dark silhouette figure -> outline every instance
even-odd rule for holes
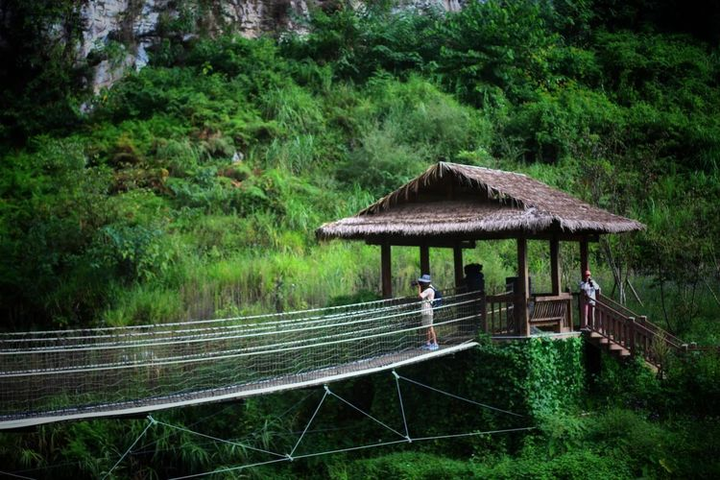
[[[483,267],[481,264],[474,263],[472,264],[465,265],[464,270],[465,275],[464,279],[464,283],[468,291],[476,291],[485,292],[485,284],[484,275],[482,271]]]

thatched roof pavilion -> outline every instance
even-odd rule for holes
[[[444,238],[477,240],[487,238],[514,238],[521,234],[531,237],[552,234],[564,236],[627,232],[644,228],[639,222],[616,215],[586,203],[523,174],[450,163],[440,162],[415,179],[353,216],[322,225],[316,232],[320,239],[338,238],[372,240],[388,237],[409,237],[433,239]]]
[[[527,240],[546,240],[550,242],[552,295],[560,296],[559,241],[580,242],[581,271],[588,270],[588,242],[596,241],[601,234],[627,232],[644,229],[643,224],[588,204],[568,194],[522,174],[439,161],[418,177],[377,201],[355,215],[322,225],[315,233],[322,240],[337,238],[363,241],[382,246],[382,289],[385,297],[391,296],[390,250],[392,245],[420,246],[420,261],[422,273],[429,273],[429,247],[448,247],[454,249],[456,286],[462,282],[462,248],[473,248],[478,240],[506,239],[515,238],[518,243],[518,263],[519,293],[527,302],[530,298],[528,284],[527,259]]]

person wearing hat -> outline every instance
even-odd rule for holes
[[[422,274],[418,281],[418,295],[421,300],[421,322],[423,326],[428,327],[427,334],[427,343],[421,348],[433,351],[438,349],[437,339],[433,325],[433,302],[435,298],[435,290],[431,284],[431,278],[429,274]]]
[[[591,278],[591,272],[587,269],[584,273],[584,281],[580,282],[580,289],[583,300],[583,312],[584,324],[588,324],[589,319],[590,320],[594,321],[594,313],[596,301],[596,294],[600,292],[601,289],[598,283]]]

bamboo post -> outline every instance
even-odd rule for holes
[[[487,334],[489,331],[488,325],[487,310],[487,305],[486,296],[483,291],[480,298],[480,312],[482,317],[481,321],[485,327],[484,330]]]
[[[462,249],[459,243],[456,243],[453,249],[454,266],[455,282],[455,287],[458,288],[463,285],[463,254]]]
[[[429,250],[429,247],[426,245],[420,245],[420,264],[421,274],[430,274]]]
[[[588,253],[588,242],[586,238],[584,238],[579,242],[580,250],[580,266],[581,272],[580,276],[583,282],[585,280],[584,275],[589,268]],[[579,299],[581,322],[581,328],[587,328],[588,324],[588,317],[590,313],[588,310],[588,315],[585,315],[586,301],[581,291]],[[595,322],[593,322],[593,328],[595,328]]]
[[[551,270],[551,276],[552,294],[556,296],[560,294],[561,284],[561,275],[559,259],[559,252],[560,246],[559,241],[554,237],[550,242]]]
[[[515,292],[518,299],[515,317],[518,323],[517,327],[521,336],[529,336],[528,296],[529,292],[529,276],[527,258],[527,239],[520,236],[517,240],[518,268],[518,282],[519,292]]]
[[[580,259],[581,275],[581,279],[584,280],[584,275],[585,271],[589,270],[588,249],[588,243],[587,239],[580,240]]]
[[[391,246],[387,243],[383,243],[381,246],[381,271],[382,293],[383,298],[392,298],[392,287],[391,264]]]

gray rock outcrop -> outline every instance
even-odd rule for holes
[[[94,74],[89,80],[94,93],[111,86],[131,68],[140,69],[147,64],[150,51],[168,37],[178,37],[185,40],[198,36],[215,36],[222,33],[236,33],[251,39],[265,33],[289,31],[302,33],[309,11],[308,2],[321,7],[330,6],[334,2],[345,1],[355,9],[364,4],[359,0],[76,0],[78,16],[73,17],[73,30],[62,24],[50,24],[42,26],[43,36],[53,42],[76,45],[75,51],[78,64],[86,63],[91,66]],[[448,11],[458,11],[465,0],[396,0],[397,9],[414,8],[438,8]],[[2,33],[10,31],[5,26],[13,19],[12,0],[0,0],[0,49],[7,43]],[[66,33],[81,28],[79,42],[76,36]]]
[[[216,0],[209,2],[194,0],[89,0],[81,6],[81,17],[84,23],[82,42],[78,49],[78,60],[86,59],[99,51],[101,60],[94,66],[95,75],[92,87],[95,92],[111,85],[129,68],[142,68],[148,61],[148,50],[161,41],[163,37],[170,34],[181,35],[186,39],[198,34],[214,35],[225,32],[233,32],[251,38],[273,31],[300,31],[302,26],[295,20],[307,17],[308,7],[305,0]],[[184,27],[184,31],[177,30],[178,23]]]

